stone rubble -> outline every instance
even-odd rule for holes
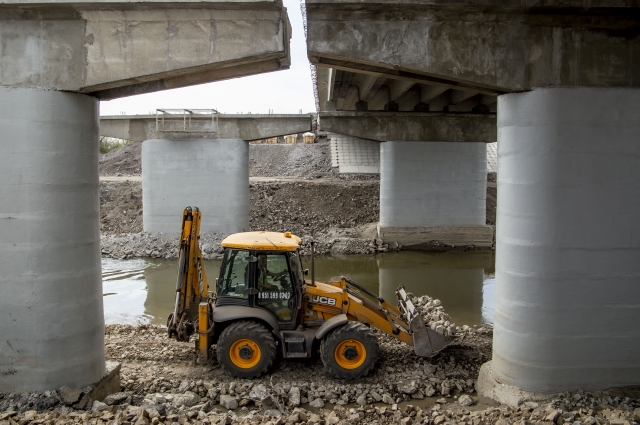
[[[307,240],[313,238],[318,242],[316,248],[319,254],[370,254],[403,248],[396,244],[385,244],[377,238],[376,225],[379,220],[379,175],[354,175],[337,173],[327,161],[329,152],[328,143],[308,145],[250,145],[250,176],[281,177],[276,181],[259,181],[250,183],[250,230],[289,231]],[[148,247],[141,245],[142,241],[153,242],[143,232],[142,182],[126,181],[101,181],[100,186],[100,218],[103,249],[103,256],[115,258],[147,257],[162,258],[175,258],[177,239],[168,241],[169,245],[151,243]],[[139,157],[139,144],[132,144],[105,155],[101,160],[100,175],[118,174],[124,165],[132,170],[138,170]],[[214,242],[222,239],[222,235],[211,235],[212,245],[208,258],[216,258],[219,245]],[[490,218],[495,216],[495,204],[487,203],[487,224],[494,225]],[[449,250],[454,248],[434,241],[429,248],[433,250]],[[176,220],[176,235],[181,224]],[[456,247],[467,251],[473,247]]]
[[[178,254],[178,245],[180,234],[176,233],[145,233],[114,235],[101,235],[101,249],[102,257],[107,258],[123,259],[148,257],[153,258],[176,259]],[[303,236],[303,245],[301,251],[302,255],[310,255],[310,239],[314,240],[316,255],[339,254],[371,254],[377,252],[391,251],[387,244],[378,244],[370,239],[362,239],[358,237],[351,237],[335,238],[335,229],[327,233],[319,233],[315,237]],[[221,259],[223,251],[221,243],[229,234],[209,233],[201,233],[200,245],[204,259]]]
[[[106,326],[105,345],[107,359],[121,362],[121,392],[109,395],[103,402],[87,399],[88,390],[67,387],[43,393],[0,393],[0,425],[53,424],[91,424],[182,425],[187,423],[202,424],[330,424],[335,425],[358,424],[535,424],[632,424],[640,419],[640,400],[620,390],[566,393],[546,403],[527,402],[514,409],[476,396],[474,387],[480,366],[491,357],[492,329],[450,325],[441,327],[451,334],[456,340],[436,357],[428,359],[415,356],[410,347],[385,334],[376,331],[380,347],[380,360],[375,370],[367,377],[353,381],[337,380],[327,373],[318,357],[310,359],[278,360],[269,374],[254,380],[235,379],[224,372],[214,358],[201,366],[195,363],[194,343],[182,343],[168,339],[164,327],[148,325],[110,325]],[[413,299],[423,316],[438,321],[451,321],[438,301],[425,296]]]

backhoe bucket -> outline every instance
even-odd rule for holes
[[[432,357],[451,343],[453,339],[445,336],[426,326],[425,325],[423,319],[415,307],[402,285],[401,285],[396,292],[400,309],[409,325],[414,344],[414,350],[417,356]]]

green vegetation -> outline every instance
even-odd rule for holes
[[[130,143],[132,141],[127,140],[112,138],[104,136],[100,136],[100,154],[104,154],[116,149],[120,148]]]

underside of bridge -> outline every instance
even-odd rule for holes
[[[454,149],[454,145],[473,145],[487,142],[483,129],[455,124],[451,117],[497,119],[498,163],[498,196],[496,242],[496,302],[493,361],[484,368],[478,383],[479,393],[515,405],[524,399],[566,390],[596,389],[640,383],[640,328],[622,325],[640,322],[640,308],[635,301],[640,294],[640,268],[633,258],[640,254],[640,225],[629,217],[640,215],[637,187],[640,183],[640,88],[640,9],[634,1],[566,2],[559,1],[505,2],[494,0],[469,0],[422,2],[407,0],[306,0],[308,58],[314,66],[319,128],[332,132],[347,131],[357,119],[370,120],[373,113],[377,124],[352,128],[349,135],[381,141],[381,219],[405,221],[424,218],[423,227],[435,216],[426,201],[440,195],[437,189],[451,185],[466,189],[458,193],[468,201],[480,199],[480,188],[473,194],[474,172],[480,164],[474,160],[473,149]],[[463,205],[449,204],[439,210],[445,223],[449,206],[460,212]],[[392,211],[418,208],[409,218]],[[406,129],[420,122],[427,130]],[[394,156],[387,169],[383,158]],[[382,126],[384,119],[397,124]]]
[[[82,388],[99,380],[105,372],[99,221],[99,184],[98,175],[99,99],[109,99],[289,68],[290,25],[281,0],[267,0],[231,2],[212,0],[70,2],[59,0],[41,2],[2,0],[0,4],[0,143],[3,153],[0,157],[0,305],[0,391],[50,390],[66,385]],[[245,141],[236,146],[242,154]]]

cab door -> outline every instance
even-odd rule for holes
[[[257,291],[255,298],[255,305],[269,311],[276,319],[282,329],[294,329],[296,325],[296,319],[298,307],[297,298],[298,291],[294,283],[295,279],[289,264],[289,252],[257,252],[254,273],[254,284]]]

